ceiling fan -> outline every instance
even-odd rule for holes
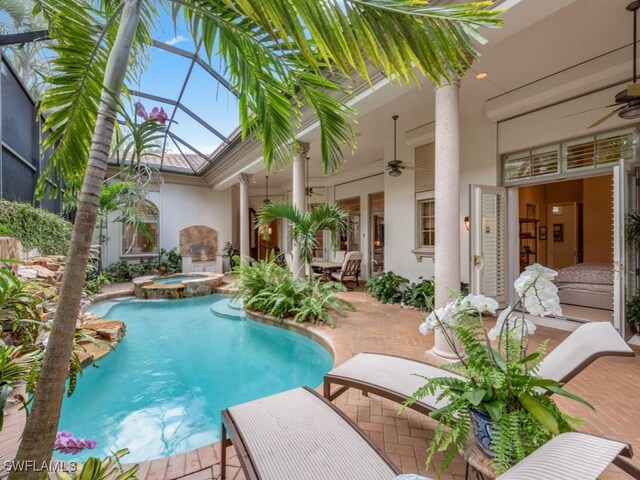
[[[604,116],[589,126],[588,128],[594,128],[607,120],[617,113],[620,118],[627,119],[634,119],[640,117],[640,85],[637,80],[637,12],[640,7],[640,0],[635,0],[627,5],[626,9],[633,13],[633,83],[627,85],[626,89],[616,94],[615,103],[602,108],[610,108],[616,106],[619,107],[609,112]]]
[[[411,165],[405,165],[403,161],[397,159],[397,121],[399,117],[398,115],[393,115],[392,118],[394,122],[394,149],[393,160],[389,161],[385,169],[389,172],[389,175],[393,177],[397,177],[402,174],[402,170],[407,169],[411,169],[415,168]]]

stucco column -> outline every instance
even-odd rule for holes
[[[240,199],[239,203],[240,215],[240,256],[243,261],[247,261],[250,256],[250,234],[251,228],[249,210],[249,186],[252,176],[251,174],[241,173],[238,177],[240,188]]]
[[[306,212],[306,197],[305,172],[306,158],[309,152],[310,146],[306,143],[299,143],[298,151],[293,162],[293,187],[292,195],[293,205],[301,212]],[[295,241],[292,249],[293,263],[293,273],[295,277],[299,278],[304,276],[304,263],[299,258],[300,251]]]
[[[460,202],[459,181],[460,159],[459,96],[459,82],[437,86],[435,93],[435,175],[436,179],[435,196],[435,226],[436,234],[434,266],[435,270],[435,308],[441,308],[451,301],[450,292],[458,292],[460,288]],[[439,329],[435,329],[435,345],[428,353],[432,360],[443,362],[457,360],[457,357]]]

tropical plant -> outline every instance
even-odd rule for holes
[[[640,211],[632,211],[627,214],[626,219],[626,233],[627,241],[631,244],[635,246],[640,246]]]
[[[321,282],[315,279],[307,280],[293,277],[286,269],[278,265],[273,255],[269,260],[237,264],[233,271],[237,278],[234,287],[237,296],[243,299],[243,303],[245,308],[272,316],[281,319],[288,317],[299,323],[306,321],[313,323],[320,321],[329,325],[333,325],[332,312],[343,317],[346,311],[352,311],[354,306],[334,294],[347,290],[343,285],[335,282]]]
[[[462,5],[429,6],[418,0],[344,0],[245,0],[236,3],[223,0],[172,0],[174,18],[184,18],[195,40],[211,58],[215,50],[226,65],[229,80],[239,100],[240,121],[243,137],[251,133],[261,140],[267,168],[288,164],[304,105],[308,105],[320,121],[323,169],[329,174],[343,162],[342,143],[354,148],[355,136],[350,121],[351,109],[337,95],[350,89],[344,77],[372,82],[372,68],[397,81],[419,83],[419,75],[427,75],[435,84],[460,78],[478,54],[472,41],[481,38],[477,31],[482,27],[499,25],[498,12],[487,9],[491,2]],[[73,345],[73,333],[82,298],[78,286],[83,280],[96,221],[101,185],[105,177],[120,97],[126,78],[134,79],[137,66],[143,65],[145,46],[152,44],[150,32],[158,2],[147,0],[95,1],[83,0],[38,0],[34,14],[42,14],[48,26],[51,70],[40,107],[45,119],[44,148],[52,148],[52,156],[39,182],[38,195],[43,195],[50,189],[47,177],[63,173],[66,181],[83,178],[72,239],[60,293],[54,328],[50,336],[31,414],[27,420],[16,460],[43,463],[51,458],[64,390],[66,369]],[[12,472],[11,478],[37,478],[38,472]]]
[[[640,328],[640,292],[638,292],[628,299],[626,305],[625,315],[626,321],[637,329]]]
[[[171,274],[175,273],[182,272],[182,256],[178,253],[175,247],[170,250],[160,249],[157,263],[158,263],[157,270],[165,274]]]
[[[435,288],[435,284],[433,279],[426,280],[419,276],[420,282],[412,282],[407,288],[403,296],[403,303],[414,307],[424,311],[430,311],[434,304]]]
[[[12,330],[13,343],[18,343],[30,348],[35,344],[41,324],[41,312],[43,301],[38,294],[38,290],[43,290],[44,286],[32,281],[21,281],[9,268],[9,264],[0,265],[0,327],[1,331]]]
[[[306,212],[301,212],[295,206],[283,201],[276,201],[261,206],[256,212],[256,226],[268,239],[268,227],[275,220],[281,218],[289,221],[291,238],[298,249],[299,260],[310,267],[313,260],[313,253],[317,246],[317,234],[325,230],[330,232],[332,246],[337,247],[340,236],[347,236],[349,229],[348,212],[335,204],[321,204]],[[302,276],[302,271],[294,271],[294,276]]]
[[[402,302],[407,305],[417,308],[424,311],[431,311],[434,305],[435,289],[435,283],[433,279],[426,280],[419,277],[421,281],[416,283],[412,282],[406,289],[404,292]],[[467,295],[469,292],[469,284],[461,281],[460,289],[461,295]]]
[[[2,430],[4,417],[4,410],[7,401],[13,389],[23,385],[26,389],[27,396],[33,393],[36,379],[40,365],[41,357],[41,352],[37,350],[27,350],[23,345],[15,346],[7,345],[0,340],[0,430]],[[26,399],[22,396],[16,396],[17,399],[21,401],[26,405]]]
[[[125,109],[121,109],[121,115],[123,116],[125,127],[122,136],[114,147],[113,156],[116,157],[120,165],[124,168],[128,167],[131,172],[134,172],[136,167],[142,165],[141,160],[143,155],[161,157],[161,147],[160,142],[165,137],[167,116],[162,108],[155,107],[151,114],[148,114],[144,106],[139,101],[134,105],[136,112],[133,118]],[[137,122],[137,117],[143,118],[141,122]]]
[[[435,328],[441,330],[447,342],[458,357],[460,363],[444,366],[464,377],[425,378],[426,382],[406,404],[410,404],[428,395],[433,395],[446,405],[429,415],[439,422],[428,449],[427,464],[431,464],[438,452],[445,452],[444,460],[437,470],[442,474],[467,440],[473,422],[484,416],[490,424],[490,445],[485,445],[493,456],[496,474],[500,474],[560,433],[572,430],[571,424],[575,420],[562,413],[549,395],[553,393],[564,396],[593,408],[589,403],[562,388],[562,384],[554,380],[539,377],[538,370],[545,353],[547,342],[543,343],[532,352],[528,353],[528,338],[535,330],[535,325],[526,318],[525,311],[532,315],[541,316],[561,314],[557,290],[551,281],[558,273],[536,264],[527,268],[514,284],[520,299],[514,307],[509,307],[500,314],[494,327],[487,332],[483,324],[483,313],[495,314],[499,304],[494,300],[480,295],[461,296],[446,306],[433,311],[420,327],[421,333],[426,334]],[[464,349],[456,348],[457,338]],[[495,349],[490,341],[497,341]]]
[[[238,247],[234,245],[230,242],[225,242],[223,250],[223,258],[229,258],[229,268],[232,269],[236,266],[235,257],[238,257],[240,253]]]
[[[103,459],[92,457],[84,462],[76,464],[75,470],[71,471],[56,471],[56,477],[60,480],[109,480],[113,479],[122,480],[136,480],[136,473],[139,469],[139,465],[135,465],[125,470],[120,461],[122,457],[129,453],[129,449],[122,449]]]
[[[41,255],[62,255],[66,254],[70,244],[72,225],[60,216],[26,203],[7,201],[0,198],[0,223],[4,228],[4,234],[19,239],[27,250],[36,249]]]
[[[407,279],[390,271],[387,271],[371,277],[365,285],[365,291],[371,296],[384,303],[399,303],[402,301],[406,287],[409,282]]]

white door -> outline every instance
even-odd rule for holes
[[[625,308],[627,296],[635,293],[637,285],[636,266],[636,248],[626,242],[625,220],[627,213],[636,209],[638,200],[637,191],[636,174],[637,166],[621,159],[619,165],[614,168],[614,271],[614,325],[619,331],[623,338],[628,339],[632,334],[625,321]]]
[[[496,187],[471,185],[470,201],[470,239],[471,261],[470,289],[472,293],[485,295],[494,298],[503,306],[506,302],[506,189],[502,187]]]

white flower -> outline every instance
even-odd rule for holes
[[[552,281],[558,273],[553,270],[549,269],[538,264],[534,264],[526,268],[525,270],[515,282],[514,287],[519,296],[523,298],[523,304],[525,309],[531,314],[536,316],[561,315],[560,301],[557,294],[558,289]]]
[[[520,339],[526,331],[527,336],[535,333],[536,326],[533,322],[515,314],[509,306],[508,308],[502,311],[499,316],[495,326],[488,331],[488,336],[491,341],[495,340],[503,329],[506,331],[510,331]]]
[[[481,295],[468,294],[462,301],[460,305],[468,305],[476,309],[480,313],[486,313],[495,314],[499,306],[498,302],[491,298]]]
[[[457,320],[457,307],[455,302],[451,302],[444,307],[439,308],[431,312],[424,322],[420,325],[419,330],[421,334],[426,335],[441,324],[454,325]]]
[[[428,335],[431,331],[433,328],[430,323],[426,320],[419,326],[419,330],[422,335]]]

